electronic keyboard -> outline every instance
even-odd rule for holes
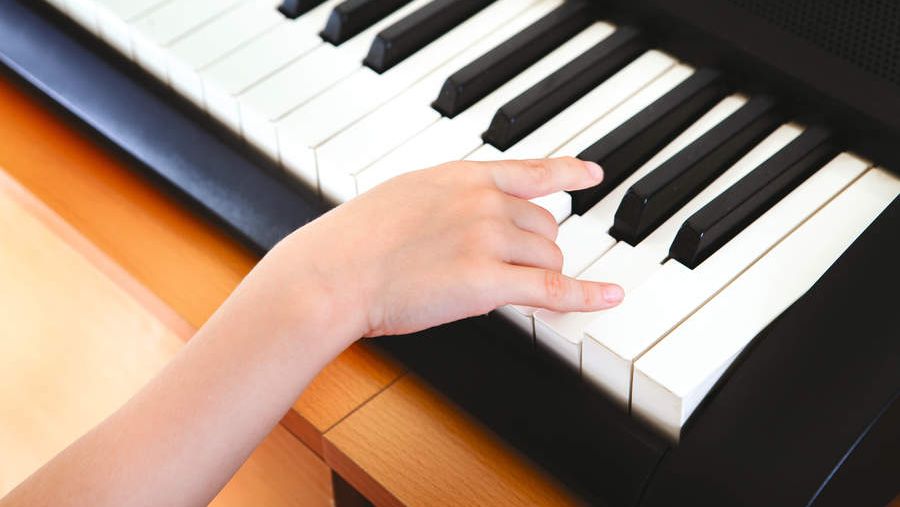
[[[900,332],[893,314],[900,250],[900,6],[887,2],[787,2],[772,0],[601,1],[573,0],[54,0],[45,3],[0,0],[0,62],[152,177],[260,252],[327,209],[399,174],[451,160],[490,160],[573,156],[601,163],[606,177],[598,187],[534,199],[557,219],[566,275],[617,282],[627,290],[624,304],[606,312],[562,313],[515,306],[420,333],[379,339],[377,343],[593,505],[883,505],[896,496],[900,463]]]

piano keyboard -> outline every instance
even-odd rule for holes
[[[343,202],[398,174],[448,161],[574,156],[599,162],[607,175],[599,187],[536,199],[561,222],[558,239],[567,275],[619,283],[627,289],[624,304],[612,310],[594,313],[561,313],[511,306],[497,310],[540,347],[559,358],[635,416],[676,441],[695,408],[750,340],[804,293],[900,193],[900,181],[885,170],[842,149],[826,125],[804,124],[786,114],[777,97],[745,93],[717,68],[695,68],[649,45],[637,28],[594,19],[591,3],[582,0],[163,0],[51,0],[51,4],[168,85],[330,201]]]

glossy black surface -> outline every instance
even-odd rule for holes
[[[324,0],[283,0],[281,4],[279,5],[278,10],[288,18],[294,19],[314,8],[324,2]]]
[[[611,76],[647,49],[647,45],[636,28],[622,27],[587,51],[500,108],[492,119],[488,129],[482,136],[483,140],[502,151],[507,149]]]
[[[334,7],[330,14],[325,26],[320,35],[324,40],[335,45],[339,45],[367,29],[411,0],[346,0]]]
[[[598,186],[571,192],[574,213],[582,214],[617,186],[704,113],[730,90],[720,72],[710,69],[700,69],[666,94],[580,153],[577,158],[598,162],[604,168],[604,179]]]
[[[546,55],[587,26],[593,21],[590,15],[590,3],[585,0],[574,0],[565,3],[517,34],[451,75],[444,83],[432,107],[446,117],[452,118],[503,84]]]
[[[758,96],[751,99],[739,109],[630,187],[618,207],[610,234],[617,239],[635,245],[743,156],[781,123],[781,114],[776,110],[775,101],[768,96]]]
[[[897,468],[870,470],[856,466],[843,470],[842,464],[854,465],[867,433],[900,388],[900,331],[897,324],[895,291],[900,281],[900,200],[895,200],[807,293],[758,335],[691,418],[684,438],[664,458],[644,497],[643,506],[700,505],[810,505],[836,479],[835,488],[857,492],[846,505],[882,507],[897,491]],[[882,457],[871,449],[858,459],[884,465],[896,464],[898,454]],[[875,437],[896,446],[900,426],[896,426]]]
[[[900,389],[882,411],[860,435],[831,477],[822,486],[812,505],[816,507],[841,507],[850,505],[869,506],[879,506],[886,505],[899,494],[897,474],[900,469]]]
[[[831,142],[832,136],[828,129],[816,126],[809,128],[770,158],[695,213],[681,226],[671,246],[669,256],[693,269],[707,258],[836,155],[838,151]]]
[[[382,31],[376,36],[363,63],[378,73],[383,73],[431,42],[443,35],[494,1],[492,0],[431,0],[433,1],[400,20]]]

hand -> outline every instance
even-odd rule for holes
[[[357,319],[358,337],[408,333],[458,319],[483,314],[505,304],[518,304],[561,311],[593,311],[617,305],[623,297],[622,289],[615,285],[575,280],[560,274],[563,258],[555,240],[558,228],[550,212],[526,200],[562,190],[575,190],[599,184],[603,171],[595,164],[568,157],[544,160],[491,162],[455,162],[399,176],[338,207],[293,234],[275,249],[274,257],[313,269],[292,282],[310,291],[314,280],[346,319]]]

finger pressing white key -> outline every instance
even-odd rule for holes
[[[572,157],[561,157],[552,159],[538,160],[512,161],[503,161],[484,163],[491,167],[490,173],[496,186],[501,190],[511,195],[526,199],[530,199],[547,195],[563,190],[570,190],[584,188],[593,185],[602,180],[603,172],[599,165],[592,162],[585,162]]]
[[[575,312],[600,310],[610,308],[620,303],[624,296],[624,290],[617,285],[600,282],[583,281],[572,278],[555,271],[531,267],[509,266],[502,274],[496,282],[505,287],[505,303],[533,306],[560,312]]]

